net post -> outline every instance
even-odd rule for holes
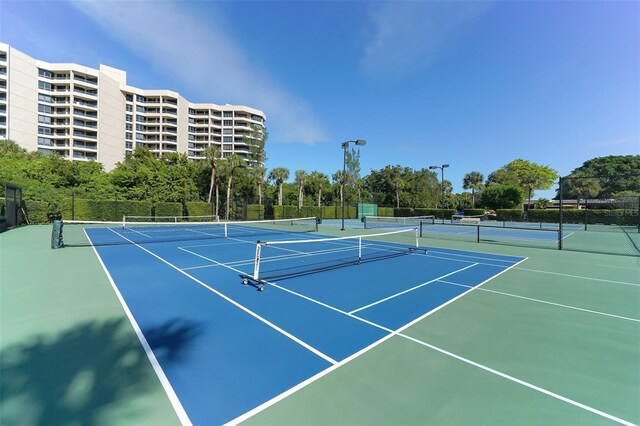
[[[480,226],[478,223],[477,228],[477,243],[480,243]]]
[[[421,220],[419,223],[419,236],[422,237],[423,237],[423,223]]]
[[[415,228],[414,229],[415,233],[416,249],[420,248],[419,247],[419,232],[417,227]],[[422,222],[419,223],[422,224]]]
[[[123,215],[122,222],[122,229],[125,229],[126,227],[126,215]]]
[[[228,238],[228,229],[226,221],[224,224],[224,237],[227,238]]]
[[[362,258],[362,237],[359,237],[358,240],[358,263],[360,263]]]
[[[262,244],[259,240],[256,245],[256,249],[254,263],[254,268],[253,279],[257,281],[259,280],[260,267],[261,249]]]
[[[364,229],[367,229],[367,217],[366,214],[363,218]]]

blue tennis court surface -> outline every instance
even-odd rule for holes
[[[427,253],[413,252],[312,274],[276,279],[261,292],[251,285],[242,285],[241,276],[253,274],[256,237],[241,236],[197,241],[179,241],[101,246],[95,248],[144,344],[148,344],[149,355],[179,415],[195,424],[218,424],[230,422],[298,385],[364,351],[520,262],[524,258],[435,248]],[[319,252],[338,257],[351,250],[350,241],[326,243]],[[283,253],[270,259],[275,262],[311,256],[302,250],[284,247]],[[372,251],[397,250],[400,244],[367,240],[366,249]],[[88,238],[100,239],[103,232],[118,235],[119,230],[87,229]],[[323,237],[314,233],[294,235],[293,239],[317,239]],[[160,339],[152,331],[164,326],[172,331]],[[274,235],[268,239],[292,239],[292,234]]]

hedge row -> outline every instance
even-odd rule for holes
[[[637,225],[640,219],[637,210],[623,209],[603,209],[593,210],[563,209],[563,223],[585,223],[589,224],[624,225]],[[527,220],[531,222],[559,223],[560,217],[558,209],[533,209],[528,211],[528,216]],[[500,221],[523,221],[523,212],[519,209],[498,209],[496,212],[496,219]]]
[[[388,207],[378,207],[378,216],[389,217],[393,217],[394,215],[394,208]]]
[[[283,205],[285,206],[273,206],[275,220],[276,219],[283,219],[305,217],[318,217],[324,219],[338,219],[342,218],[342,208],[339,206],[324,206],[320,207],[314,206],[304,206],[300,209],[296,206]],[[354,206],[345,206],[345,219],[353,219],[357,218],[357,208]]]
[[[70,196],[52,202],[25,200],[25,208],[30,224],[49,223],[54,218],[60,216],[64,219],[108,221],[121,221],[123,216],[181,216],[185,215],[192,216],[212,216],[212,204],[204,202],[186,202],[184,208],[182,203],[172,202],[161,202],[118,200],[91,200],[74,198],[73,205]]]

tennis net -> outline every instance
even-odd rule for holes
[[[142,222],[219,222],[219,217],[215,215],[187,216],[137,216],[131,215],[129,216],[123,216],[123,222],[135,222],[133,223]]]
[[[273,280],[278,280],[325,271],[351,265],[355,265],[378,260],[409,254],[418,250],[426,253],[426,249],[420,248],[417,229],[413,228],[366,235],[285,241],[258,241],[256,246],[253,275],[243,277],[243,284],[255,283],[257,289],[264,290],[264,285]],[[391,238],[395,242],[388,242]]]
[[[424,216],[402,217],[394,217],[372,216],[364,216],[364,228],[367,229],[388,228],[407,227],[407,226],[419,228],[421,223],[433,224],[435,221],[435,216]]]
[[[317,219],[313,217],[304,218],[235,222],[135,222],[131,221],[111,222],[64,221],[62,230],[63,242],[65,246],[92,246],[138,244],[157,242],[184,241],[223,238],[262,236],[277,234],[300,233],[317,231]]]
[[[481,221],[483,221],[486,219],[486,215],[452,215],[451,219],[451,223],[458,224],[477,224]]]

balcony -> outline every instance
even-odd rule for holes
[[[87,133],[80,131],[74,131],[73,134],[74,137],[78,137],[95,140],[97,139],[97,135],[91,133]]]
[[[74,75],[74,79],[75,81],[87,84],[93,85],[97,85],[98,83],[97,78],[87,78],[82,76],[76,75]]]
[[[76,95],[91,97],[97,97],[97,91],[93,90],[86,90],[78,87],[74,87],[74,90],[73,90]]]
[[[86,118],[91,119],[97,120],[97,113],[93,112],[86,112],[82,110],[74,109],[73,113],[76,115],[81,116]]]
[[[89,150],[93,150],[93,151],[97,150],[97,143],[93,142],[88,142],[76,140],[74,138],[73,143],[73,147],[79,149]]]
[[[97,129],[97,125],[96,123],[92,123],[86,122],[79,120],[74,120],[73,123],[74,126],[83,127],[88,128]]]
[[[73,104],[78,106],[90,108],[97,109],[97,102],[87,101],[75,98],[73,102]]]

